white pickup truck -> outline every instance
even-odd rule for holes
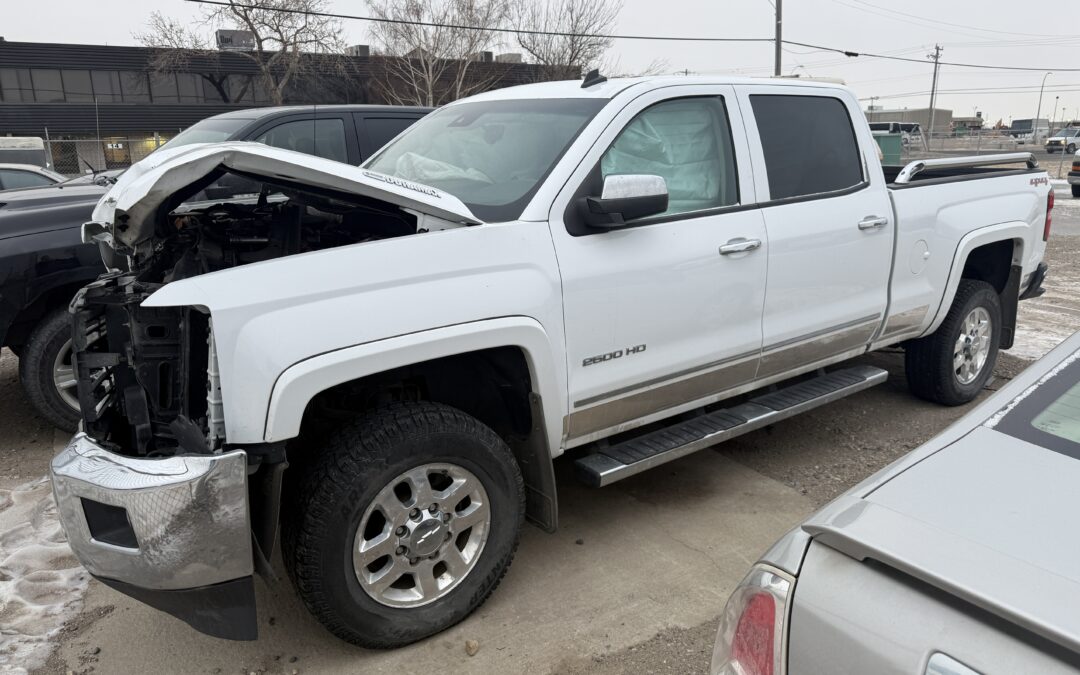
[[[280,525],[284,564],[306,606],[331,632],[360,646],[389,647],[416,641],[462,620],[491,594],[511,563],[524,517],[551,531],[557,526],[553,460],[567,453],[583,480],[598,487],[881,382],[887,373],[865,365],[838,365],[870,350],[899,345],[906,349],[907,377],[915,395],[950,405],[971,401],[990,376],[998,350],[1012,344],[1018,299],[1040,293],[1053,192],[1030,154],[927,161],[884,170],[855,96],[842,86],[791,81],[712,78],[602,79],[549,83],[493,91],[448,105],[421,120],[360,167],[246,142],[193,146],[153,155],[124,174],[99,204],[83,238],[100,243],[109,271],[72,300],[82,429],[51,466],[59,513],[73,550],[92,575],[215,636],[254,639],[254,571],[268,572]],[[260,194],[224,203],[190,203],[189,197],[227,172],[260,182]]]

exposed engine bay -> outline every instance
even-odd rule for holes
[[[74,315],[73,352],[85,431],[121,454],[144,456],[167,456],[179,453],[209,453],[220,451],[224,443],[224,423],[210,315],[195,307],[141,307],[142,303],[165,284],[250,263],[423,232],[416,215],[397,206],[368,197],[318,190],[295,185],[263,183],[259,195],[225,201],[182,203],[186,195],[196,194],[204,180],[162,205],[150,244],[133,251],[107,238],[112,247],[102,256],[116,268],[81,290],[70,306]]]

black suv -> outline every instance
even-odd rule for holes
[[[94,207],[114,179],[99,176],[97,181],[81,179],[53,186],[0,191],[0,346],[7,346],[20,358],[19,373],[28,398],[40,414],[58,427],[73,432],[80,417],[71,360],[70,319],[66,308],[74,293],[102,273],[102,263],[96,246],[81,243],[81,224],[89,220]],[[270,107],[230,112],[205,119],[177,135],[162,147],[234,140],[255,141],[357,165],[429,111],[425,108],[360,105]],[[218,199],[255,189],[236,178],[210,186],[194,198]]]

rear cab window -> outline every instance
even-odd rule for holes
[[[816,196],[857,188],[865,183],[862,157],[848,109],[841,99],[830,96],[751,94],[750,99],[764,156],[771,200],[780,200]]]
[[[316,156],[344,163],[348,161],[348,146],[344,121],[336,117],[289,121],[273,127],[255,138],[255,142]]]
[[[1080,459],[1080,351],[1072,355],[989,420],[985,425],[1000,432],[1076,459]]]

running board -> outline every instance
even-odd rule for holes
[[[593,487],[602,487],[705,448],[823,405],[884,382],[888,371],[869,366],[861,365],[832,372],[757,396],[742,404],[702,415],[615,445],[600,449],[575,461],[577,478]]]

